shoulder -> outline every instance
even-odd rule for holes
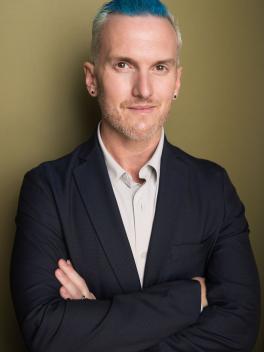
[[[192,195],[191,199],[198,199],[198,203],[204,202],[206,204],[206,208],[213,210],[214,209],[218,210],[221,209],[222,213],[244,213],[244,206],[240,199],[237,191],[224,167],[213,161],[196,157],[187,153],[179,148],[168,143],[167,144],[168,151],[166,153],[170,156],[168,157],[169,163],[167,165],[174,168],[174,176],[181,172],[184,176],[184,183],[188,192]]]
[[[65,155],[56,159],[43,162],[26,172],[24,179],[34,183],[34,182],[41,183],[48,183],[59,184],[67,182],[67,180],[71,179],[73,174],[74,170],[84,162],[86,158],[94,147],[96,140],[95,135],[87,141],[83,143],[78,146],[73,150]]]
[[[225,177],[226,171],[224,167],[213,161],[206,159],[197,157],[186,152],[178,147],[173,145],[167,141],[164,146],[164,151],[167,157],[169,164],[185,171],[189,178],[199,180],[204,182],[208,182],[211,180],[222,179]]]

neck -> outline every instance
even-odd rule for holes
[[[161,134],[161,128],[158,133],[151,138],[147,140],[137,141],[129,139],[122,135],[117,132],[106,123],[102,121],[100,128],[101,137],[105,146],[114,159],[118,162],[120,166],[130,174],[135,182],[141,183],[144,181],[139,178],[139,172],[140,170],[152,156],[160,140]]]

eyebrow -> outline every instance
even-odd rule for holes
[[[122,61],[130,63],[134,65],[134,66],[138,66],[138,65],[137,61],[129,57],[121,56],[113,56],[109,58],[109,60],[110,62],[115,61]],[[155,65],[163,64],[172,65],[170,66],[176,65],[176,59],[170,58],[168,59],[159,60],[152,65]]]
[[[161,60],[156,63],[157,64],[163,64],[176,65],[176,60],[174,59],[164,59],[166,60]]]

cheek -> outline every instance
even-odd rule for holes
[[[159,94],[158,98],[161,104],[161,108],[164,110],[169,110],[173,102],[173,96],[174,96],[173,92],[169,91],[165,91],[167,92],[160,92],[160,96]]]
[[[155,94],[158,99],[160,99],[160,101],[165,103],[170,101],[173,99],[175,88],[175,80],[170,78],[171,79],[167,79],[163,77],[164,79],[155,80],[154,85],[155,83]]]
[[[112,75],[108,74],[103,78],[100,85],[101,91],[105,99],[113,104],[124,101],[125,99],[129,98],[130,92],[131,82],[131,78],[127,75],[120,76],[113,74]]]

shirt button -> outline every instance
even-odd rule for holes
[[[141,253],[141,259],[146,259],[146,252],[142,252],[144,253]]]

